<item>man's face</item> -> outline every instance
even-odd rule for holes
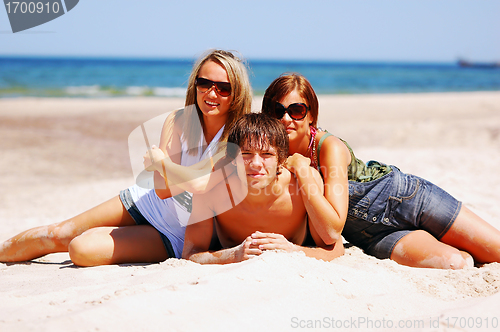
[[[277,177],[278,161],[276,149],[268,144],[263,144],[259,147],[251,147],[246,144],[244,144],[241,151],[245,167],[245,174],[249,190],[254,189],[261,190],[272,184]]]

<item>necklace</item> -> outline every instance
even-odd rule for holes
[[[310,158],[312,167],[317,168],[317,164],[316,145],[315,138],[317,131],[316,127],[310,126],[311,139],[310,140],[307,152],[309,158]]]

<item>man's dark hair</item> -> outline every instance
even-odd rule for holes
[[[278,120],[261,113],[251,113],[243,116],[235,123],[228,136],[228,143],[234,143],[228,145],[227,155],[231,158],[235,158],[238,152],[236,146],[240,148],[244,147],[260,150],[265,150],[272,146],[277,150],[278,164],[283,164],[288,156],[288,147],[289,149],[288,136],[286,130],[282,123]]]

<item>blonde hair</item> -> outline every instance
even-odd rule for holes
[[[197,92],[195,82],[201,68],[207,61],[212,61],[222,66],[226,71],[231,87],[231,102],[228,112],[228,116],[220,141],[226,141],[230,130],[236,121],[245,114],[251,113],[252,91],[246,67],[243,60],[239,58],[229,51],[219,50],[211,50],[199,59],[195,64],[189,78],[186,97],[185,108],[184,112],[177,112],[178,114],[186,112],[193,112],[196,110],[198,117],[194,116],[187,116],[186,119],[199,119],[202,128],[206,127],[205,126],[202,114],[197,104]],[[187,140],[188,146],[192,147],[197,146],[200,137],[199,126],[192,125],[190,120],[185,121],[183,131]],[[197,154],[197,149],[190,149],[188,154]],[[191,105],[196,105],[196,107],[188,107]]]

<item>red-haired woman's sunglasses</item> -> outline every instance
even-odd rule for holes
[[[278,102],[275,102],[274,111],[275,116],[277,119],[281,119],[286,114],[284,113],[288,113],[291,119],[296,120],[301,120],[305,118],[309,109],[309,107],[304,103],[295,103],[291,104],[287,107]]]
[[[196,85],[198,91],[202,93],[204,93],[210,90],[215,86],[215,89],[217,93],[221,96],[225,97],[230,96],[231,92],[231,84],[228,82],[216,82],[203,78],[199,77],[195,79],[195,87]]]

